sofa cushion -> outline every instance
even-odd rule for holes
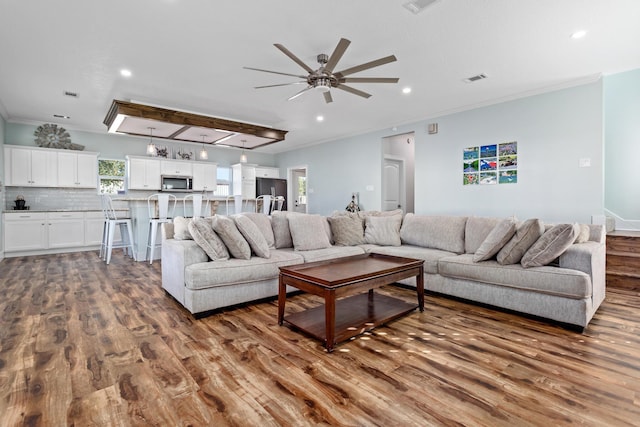
[[[275,248],[275,239],[273,230],[271,220],[269,216],[263,213],[257,213],[247,212],[239,214],[240,215],[248,217],[252,222],[254,222],[264,237],[267,243],[269,248]]]
[[[329,238],[324,225],[328,223],[325,217],[318,215],[308,215],[292,215],[288,216],[289,226],[294,247],[296,251],[302,251],[327,248],[331,246]]]
[[[400,232],[402,243],[418,246],[443,250],[459,254],[463,253],[465,248],[464,243],[465,228],[467,217],[445,216],[427,216],[408,213],[404,218]]]
[[[497,256],[498,263],[505,265],[519,263],[526,252],[542,235],[544,232],[544,223],[539,219],[534,218],[526,220],[517,227],[515,235],[511,239],[499,252]]]
[[[189,230],[189,224],[192,219],[179,216],[173,218],[174,230],[174,234],[173,238],[177,240],[194,240]]]
[[[229,258],[229,253],[224,243],[218,235],[214,231],[210,220],[201,218],[196,218],[190,220],[188,226],[190,234],[197,245],[202,248],[210,259],[215,261],[220,260],[225,260]]]
[[[251,250],[249,245],[237,228],[234,221],[229,217],[217,215],[212,220],[213,228],[223,241],[231,254],[235,258],[250,260]]]
[[[303,263],[303,258],[293,251],[281,250],[272,250],[269,258],[254,257],[248,260],[232,258],[225,261],[200,263],[187,266],[185,270],[185,287],[195,290],[222,286],[231,286],[244,283],[277,279],[279,275],[279,267]]]
[[[364,218],[357,215],[340,215],[342,216],[328,217],[327,219],[330,225],[333,238],[336,246],[354,246],[364,243]]]
[[[389,246],[401,246],[400,231],[402,220],[402,215],[397,215],[393,216],[365,216],[365,242],[369,244],[373,244]]]
[[[583,299],[591,296],[592,289],[589,275],[580,271],[563,268],[547,266],[531,268],[524,268],[519,264],[501,265],[492,259],[481,263],[474,263],[471,253],[457,256],[443,258],[438,261],[438,271],[442,276],[468,280],[537,292],[575,299]],[[494,304],[500,306],[499,301]]]
[[[360,255],[366,252],[359,246],[330,246],[330,247],[321,249],[301,251],[296,251],[293,249],[282,249],[278,251],[288,251],[300,255],[304,260],[304,262],[311,262],[328,260],[347,256]]]
[[[516,229],[516,222],[512,217],[501,221],[496,225],[483,242],[473,256],[474,263],[490,259],[495,256],[512,237],[515,233]]]
[[[522,266],[526,268],[531,267],[535,267],[547,265],[560,256],[568,247],[572,245],[579,233],[579,224],[559,224],[554,226],[543,234],[527,251],[523,256],[521,262]]]
[[[438,260],[442,258],[454,256],[454,253],[437,249],[425,248],[411,245],[393,246],[362,245],[363,249],[369,253],[375,253],[424,260],[424,273],[437,274],[438,272]]]
[[[488,235],[501,220],[499,217],[472,217],[474,216],[468,218],[465,227],[465,253],[476,253],[481,244],[483,243]]]
[[[248,216],[238,215],[233,217],[234,220],[238,229],[249,245],[252,251],[258,256],[264,258],[269,258],[270,252],[268,244],[264,236],[261,232],[258,227]]]

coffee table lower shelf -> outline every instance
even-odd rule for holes
[[[409,303],[386,295],[376,294],[372,291],[336,300],[335,333],[334,344],[344,341],[404,315],[416,309],[419,305]],[[283,320],[293,327],[326,343],[325,306],[320,306],[285,316]]]

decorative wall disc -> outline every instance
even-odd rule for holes
[[[78,150],[83,150],[85,146],[71,143],[71,139],[69,134],[65,129],[54,124],[45,124],[38,127],[34,133],[36,137],[35,142],[39,147],[52,148]]]

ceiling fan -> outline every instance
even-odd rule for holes
[[[333,71],[351,42],[345,38],[341,38],[331,56],[324,54],[317,55],[317,62],[321,65],[315,70],[311,68],[281,44],[273,45],[308,72],[307,76],[247,67],[242,68],[257,71],[300,78],[304,81],[255,87],[257,89],[300,84],[307,84],[306,88],[287,99],[292,100],[309,91],[315,89],[323,92],[326,103],[333,102],[330,89],[335,88],[366,98],[370,98],[371,94],[365,92],[347,85],[344,83],[397,83],[399,78],[361,77],[345,77],[352,74],[396,61],[396,57],[392,55],[349,68],[337,72]]]

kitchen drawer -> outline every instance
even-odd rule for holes
[[[53,220],[61,220],[74,219],[83,220],[84,218],[84,212],[78,211],[74,211],[72,212],[49,212],[48,215],[48,219]]]
[[[20,212],[9,212],[5,213],[5,221],[14,221],[35,220],[46,220],[46,212],[34,212],[22,211]]]

